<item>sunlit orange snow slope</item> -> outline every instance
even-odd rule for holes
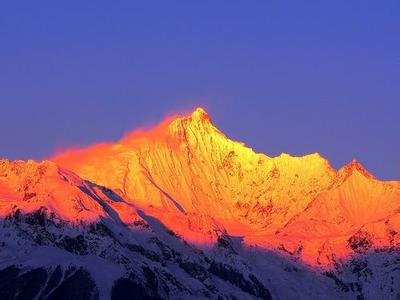
[[[275,157],[258,154],[243,144],[229,139],[214,126],[209,115],[201,107],[188,116],[167,119],[154,129],[146,131],[136,131],[116,143],[99,144],[85,149],[66,151],[50,159],[61,167],[72,171],[84,179],[112,189],[124,197],[127,202],[162,221],[165,225],[191,242],[202,244],[213,243],[220,233],[243,237],[244,243],[291,253],[312,264],[332,264],[335,259],[375,247],[389,247],[399,243],[400,221],[400,182],[383,182],[376,179],[357,162],[353,161],[339,170],[332,168],[328,161],[317,153],[301,157],[295,157],[285,154]]]

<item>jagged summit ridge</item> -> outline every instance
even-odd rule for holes
[[[69,153],[53,158],[57,163],[71,169],[85,178],[100,184],[123,190],[130,197],[146,205],[151,205],[165,209],[174,209],[173,201],[178,201],[184,210],[216,214],[224,218],[244,218],[253,205],[266,205],[271,199],[265,189],[270,189],[275,208],[272,212],[280,214],[281,209],[289,210],[290,215],[307,204],[303,199],[290,207],[288,203],[294,196],[288,197],[284,190],[288,188],[289,181],[293,180],[299,182],[292,192],[306,194],[307,199],[319,190],[329,185],[333,171],[320,155],[311,155],[297,158],[287,155],[271,158],[263,154],[258,154],[243,144],[229,139],[211,124],[209,115],[202,109],[197,109],[191,115],[170,120],[166,128],[157,128],[156,140],[149,143],[137,136],[138,143],[132,142],[125,147],[114,148],[110,146],[103,147],[100,152],[96,147],[86,149],[85,155],[90,159],[81,161],[82,153]],[[169,130],[175,134],[166,138],[164,134]]]
[[[343,172],[344,173],[348,176],[354,173],[355,172],[357,172],[361,174],[366,177],[371,178],[375,178],[374,175],[369,172],[360,162],[355,159],[352,160],[352,161],[340,169],[339,172]]]

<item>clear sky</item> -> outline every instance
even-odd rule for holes
[[[116,140],[129,130],[144,124],[155,123],[168,113],[203,106],[208,110],[217,126],[232,138],[243,141],[257,151],[273,156],[283,152],[298,155],[318,151],[338,167],[356,158],[378,177],[386,179],[400,179],[400,1],[148,1],[0,1],[0,157],[42,159],[61,147],[86,145],[97,141]]]

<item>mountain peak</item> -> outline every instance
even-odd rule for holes
[[[193,111],[193,112],[191,116],[193,118],[201,120],[206,120],[210,121],[211,120],[210,116],[203,108],[199,107]]]
[[[189,116],[181,118],[182,119],[190,120],[191,122],[202,123],[212,123],[211,117],[210,116],[203,108],[199,107],[195,109]]]
[[[359,173],[365,177],[370,178],[374,178],[374,177],[361,163],[354,159],[351,162],[341,168],[339,171],[340,172],[345,174],[345,177],[347,177],[353,174],[355,173],[353,172],[357,172]]]
[[[206,133],[206,132],[210,133],[215,131],[220,132],[214,125],[209,114],[202,108],[198,106],[190,115],[179,117],[170,123],[169,127],[172,132],[176,134],[180,134],[181,133],[189,128],[196,132]]]

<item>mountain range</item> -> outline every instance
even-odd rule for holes
[[[103,143],[83,148],[63,151],[42,162],[0,160],[0,299],[269,299],[400,299],[400,181],[380,181],[355,160],[337,170],[330,165],[329,161],[317,153],[299,157],[284,154],[274,157],[255,152],[244,144],[230,139],[215,126],[207,112],[200,107],[187,116],[171,116],[152,129],[136,130],[114,143]]]

